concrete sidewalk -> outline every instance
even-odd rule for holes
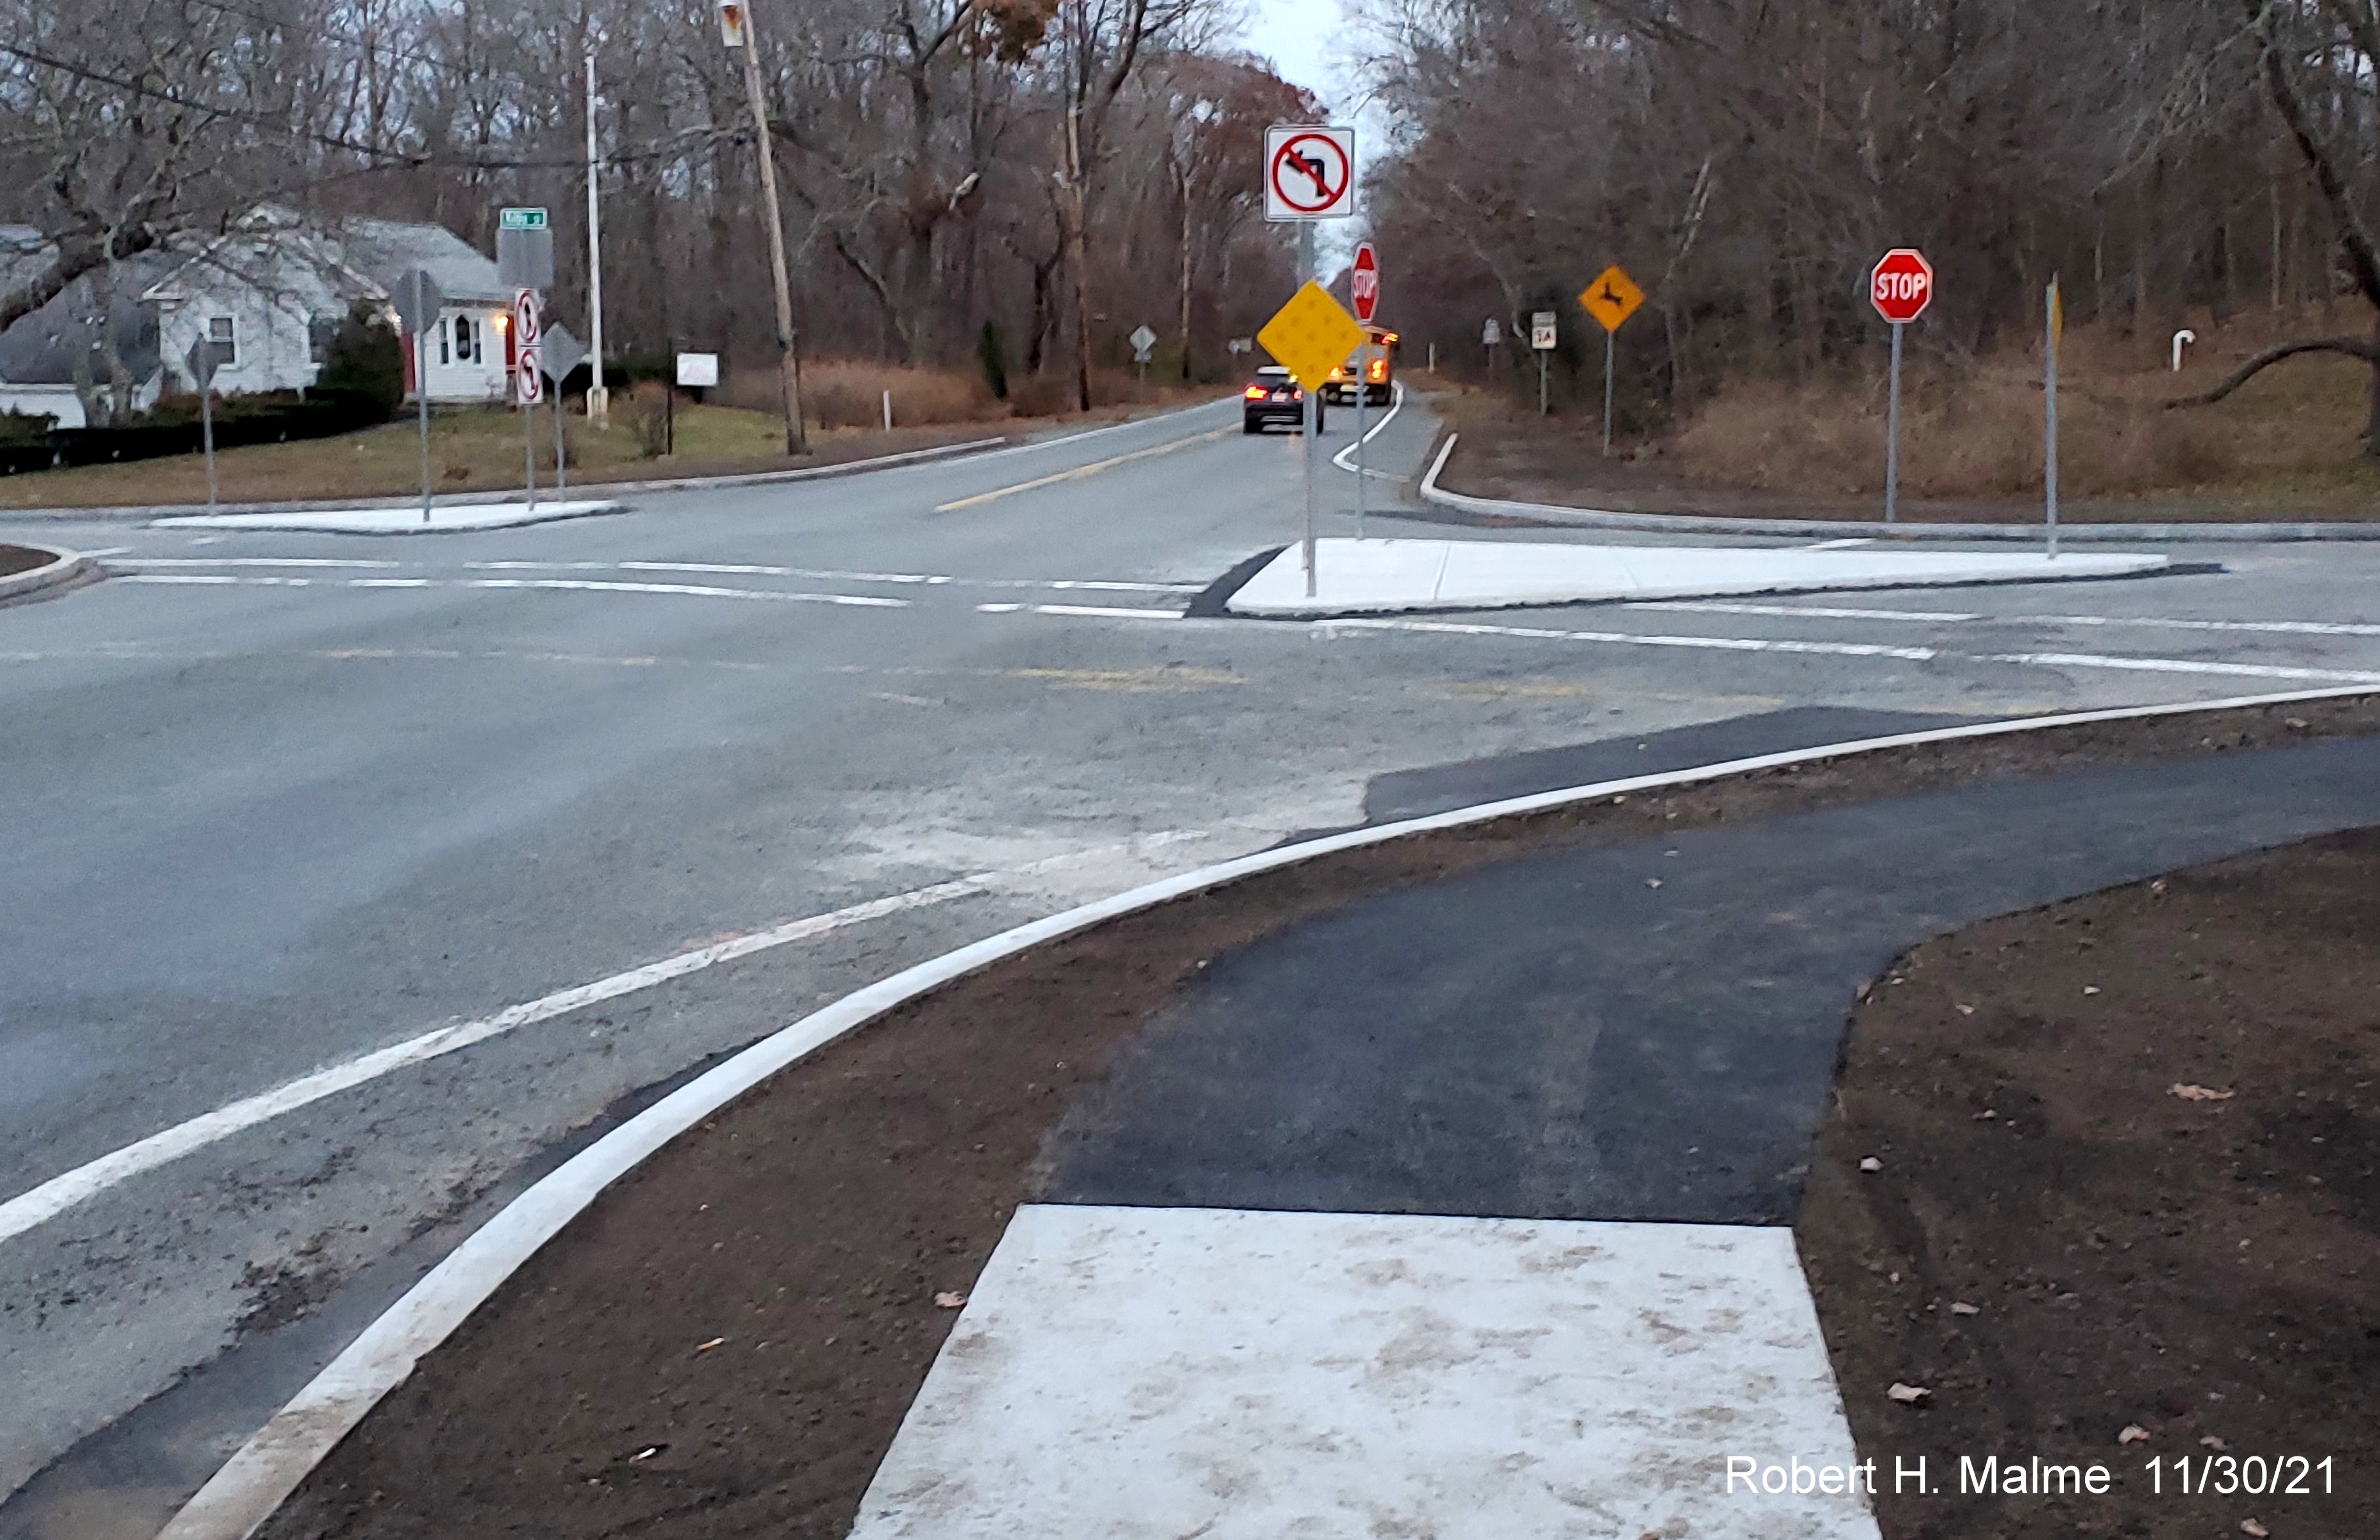
[[[1233,614],[1289,618],[1421,611],[1475,610],[1561,603],[2119,577],[2164,570],[2170,559],[2155,554],[1934,552],[1791,548],[1682,548],[1430,540],[1364,540],[1331,538],[1317,541],[1317,591],[1308,598],[1301,548],[1286,547],[1233,594],[1224,607]]]
[[[1357,902],[1225,952],[1112,1056],[1105,1081],[1044,1141],[1045,1202],[1017,1211],[861,1505],[857,1540],[988,1540],[1006,1534],[1691,1534],[1733,1540],[1875,1536],[1847,1425],[1790,1229],[1852,1000],[1901,950],[1948,929],[2218,857],[2380,820],[2380,739],[2345,739],[1995,782],[1611,844],[1557,849]],[[1833,1469],[1832,1491],[1738,1490],[1734,1461]]]
[[[419,503],[359,507],[302,507],[273,511],[166,517],[152,521],[152,528],[404,535],[480,531],[521,527],[617,512],[625,505],[616,499],[565,499],[434,506],[426,513]]]

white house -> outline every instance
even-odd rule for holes
[[[445,303],[428,344],[427,379],[432,402],[480,402],[504,397],[510,357],[508,332],[512,291],[500,283],[495,263],[442,225],[361,218],[310,222],[290,211],[267,206],[246,216],[233,231],[196,250],[177,270],[141,296],[156,309],[162,356],[180,388],[192,388],[186,358],[201,338],[218,346],[217,389],[228,392],[303,389],[314,382],[339,322],[358,298],[379,304],[394,323],[394,291],[416,267],[427,271]],[[408,399],[416,388],[414,338],[404,336]]]
[[[104,400],[128,411],[139,411],[155,403],[161,384],[154,317],[132,297],[163,269],[164,258],[152,254],[120,261],[112,272],[89,273],[0,333],[0,409],[52,418],[57,427],[79,428],[87,423],[86,401]],[[37,230],[0,225],[0,287],[12,285],[50,261],[51,249]]]
[[[52,415],[64,429],[86,425],[86,402],[110,387],[123,409],[144,410],[167,390],[195,390],[188,357],[201,340],[216,345],[215,390],[227,394],[308,389],[316,382],[337,329],[357,300],[373,304],[395,325],[393,292],[415,267],[428,271],[445,303],[426,347],[426,376],[431,402],[466,403],[504,399],[508,380],[510,290],[499,283],[495,263],[443,226],[368,219],[315,220],[285,209],[264,205],[219,236],[180,237],[165,252],[151,253],[79,280],[57,297],[0,333],[0,408]],[[0,283],[50,255],[37,232],[0,227]],[[413,337],[403,337],[408,400],[418,387]]]

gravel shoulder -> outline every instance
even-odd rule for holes
[[[2380,829],[2333,835],[1990,921],[1912,950],[1875,986],[1853,1018],[1836,1115],[1823,1132],[1797,1234],[1860,1452],[1880,1463],[1926,1459],[1935,1495],[1882,1489],[1877,1510],[1887,1540],[2028,1534],[2373,1535],[2380,1527]],[[1961,1491],[1961,1459],[2107,1465],[2106,1496],[1984,1495]],[[2279,1458],[2301,1494],[2259,1492]],[[1891,1398],[1894,1384],[1925,1390],[1913,1402]]]

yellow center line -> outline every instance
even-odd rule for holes
[[[1216,440],[1237,430],[1236,427],[1227,427],[1104,459],[1068,470],[937,505],[934,512],[956,511],[1012,495],[1074,479],[1087,477],[1125,463],[1172,452],[1186,446]]]

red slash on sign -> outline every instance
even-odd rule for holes
[[[1267,131],[1266,216],[1273,220],[1308,220],[1344,217],[1354,213],[1353,130],[1342,127],[1281,125]]]

